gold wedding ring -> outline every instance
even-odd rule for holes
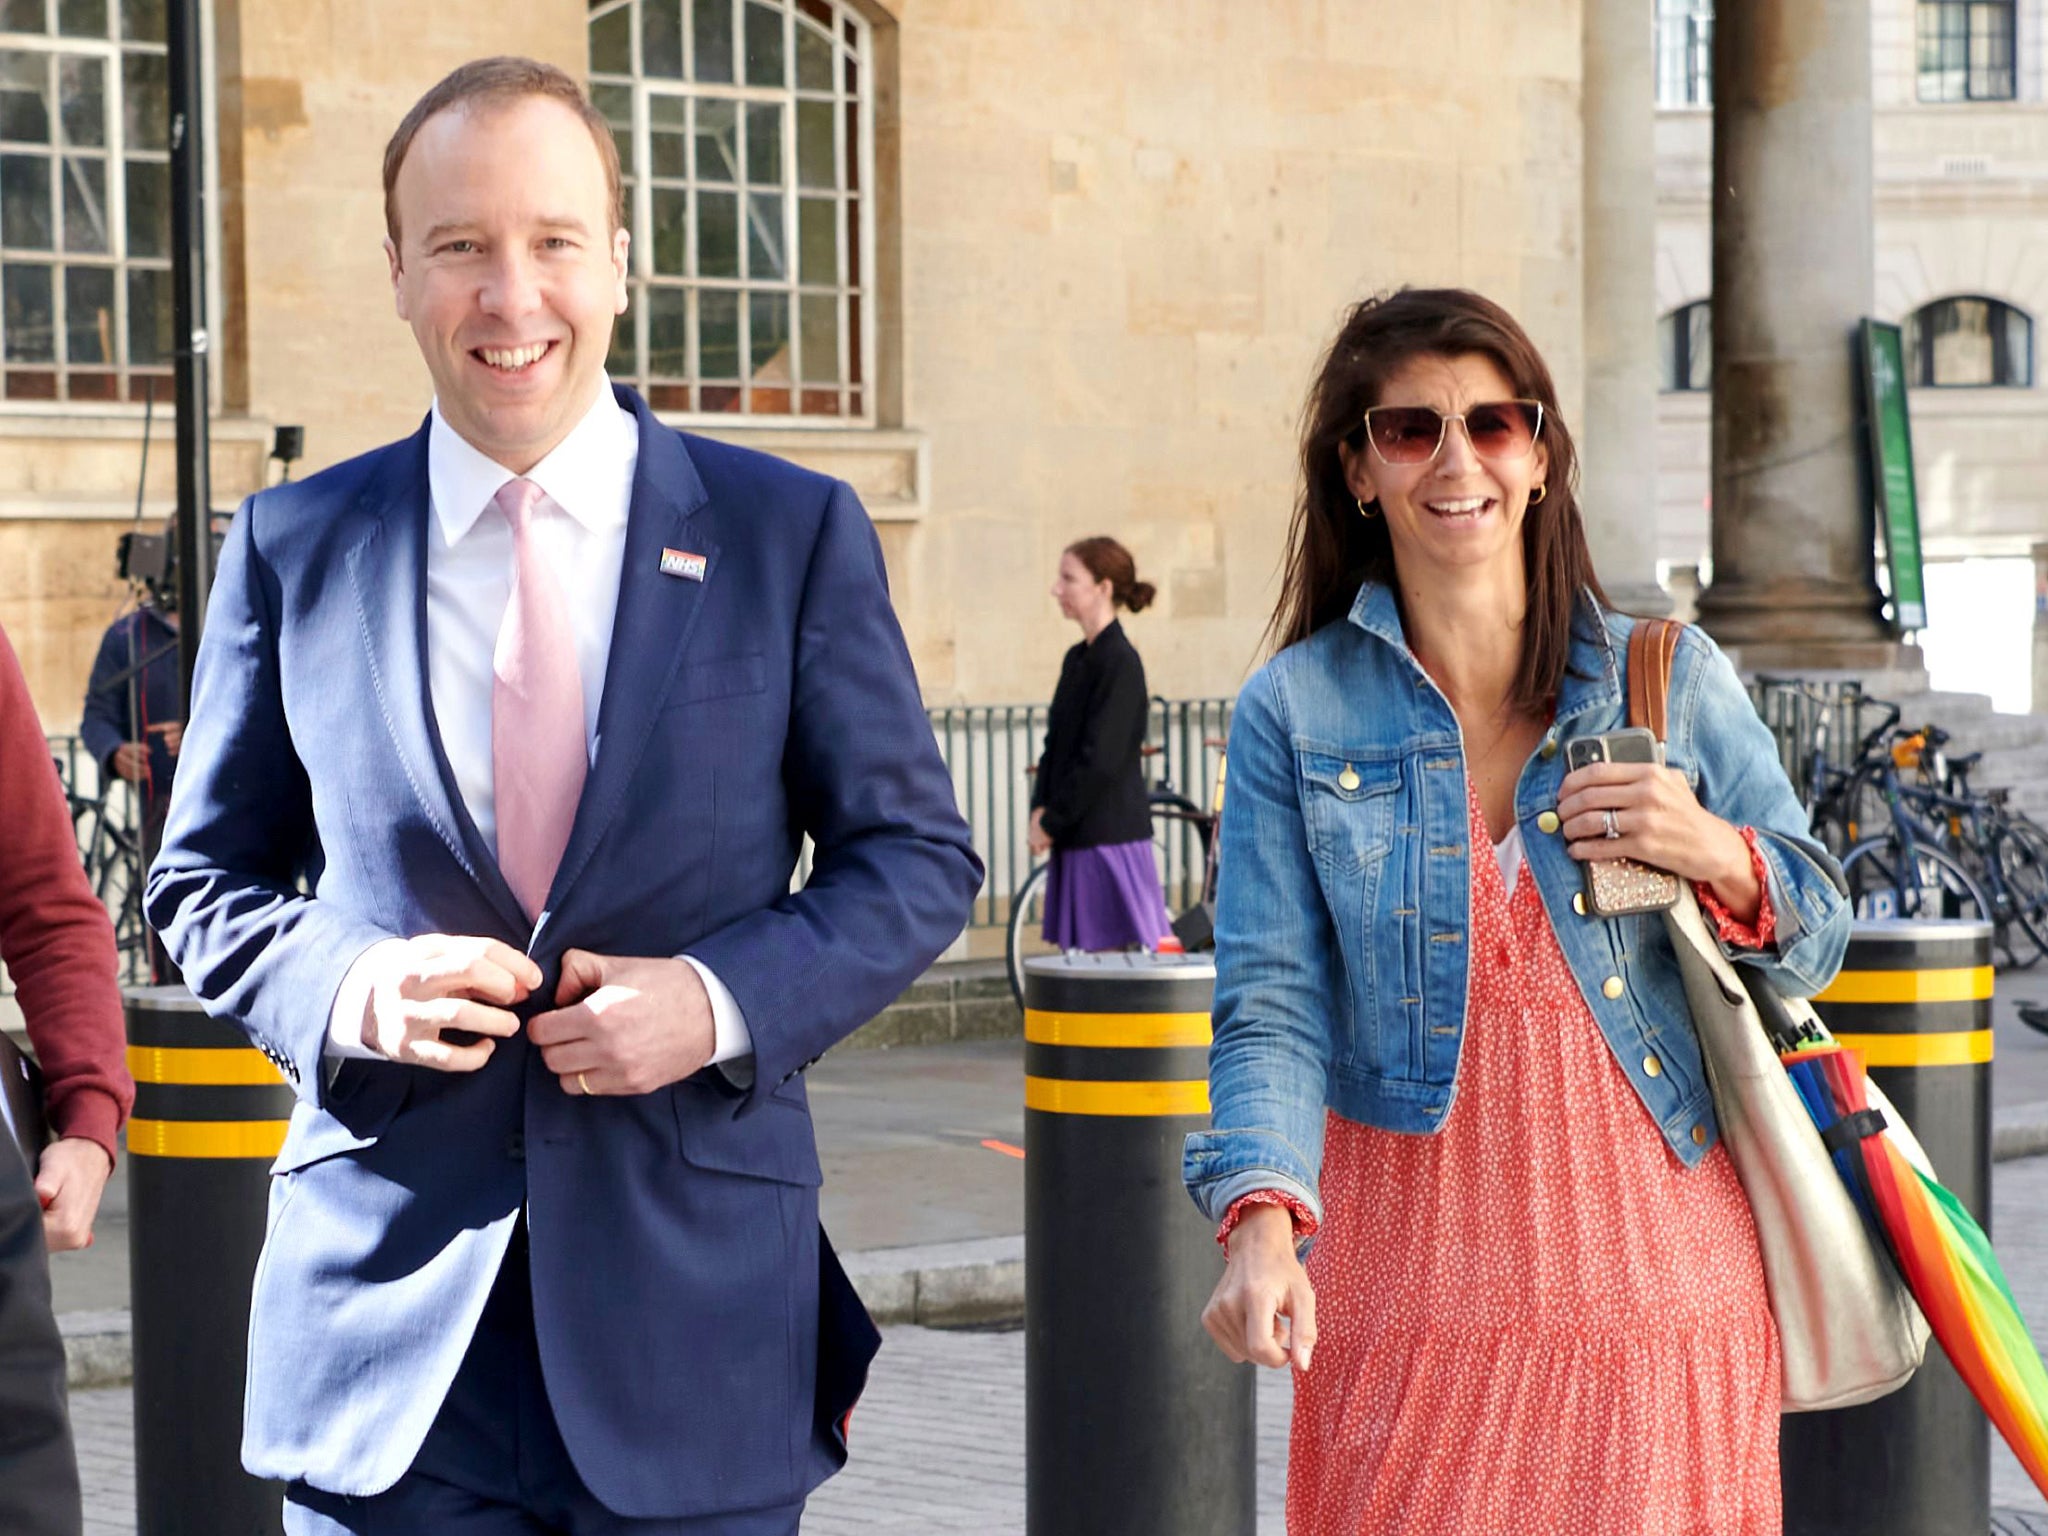
[[[583,1096],[591,1096],[591,1091],[588,1086],[584,1072],[577,1072],[575,1076],[580,1092]]]

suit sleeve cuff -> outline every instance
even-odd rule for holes
[[[331,1073],[339,1061],[349,1059],[376,1060],[379,1054],[363,1043],[363,1027],[367,1017],[374,967],[392,947],[404,944],[403,939],[391,938],[374,943],[358,957],[344,976],[333,1003],[323,1055]]]
[[[721,1066],[753,1055],[753,1046],[750,1031],[743,1011],[731,992],[710,968],[692,956],[682,955],[682,959],[696,972],[703,983],[711,1005],[714,1029],[714,1048],[709,1064]]]

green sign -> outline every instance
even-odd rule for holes
[[[1924,629],[1927,625],[1923,565],[1901,331],[1897,325],[1866,319],[1860,326],[1860,351],[1868,409],[1871,477],[1887,552],[1894,626],[1901,633]]]

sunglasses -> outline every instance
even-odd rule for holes
[[[1461,414],[1447,415],[1427,406],[1375,406],[1366,411],[1363,426],[1373,450],[1382,461],[1396,466],[1430,463],[1439,453],[1450,421],[1459,421],[1476,456],[1490,460],[1520,460],[1530,453],[1543,423],[1542,403],[1523,399],[1476,404]]]

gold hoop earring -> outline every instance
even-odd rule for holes
[[[1547,495],[1547,485],[1540,484],[1534,487],[1528,499],[1528,505],[1532,506],[1539,505],[1544,501]]]
[[[1366,503],[1360,498],[1355,497],[1354,499],[1361,516],[1368,520],[1373,520],[1380,516],[1379,512],[1368,507]]]

